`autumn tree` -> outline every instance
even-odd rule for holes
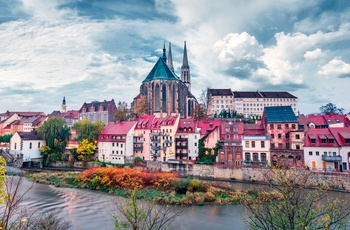
[[[118,200],[114,203],[119,213],[114,216],[115,220],[115,225],[116,229],[148,230],[161,229],[168,229],[169,224],[175,220],[178,216],[182,215],[182,211],[180,211],[174,207],[163,205],[157,205],[154,203],[146,201],[137,201],[137,190],[133,190],[128,201],[122,202]]]
[[[328,187],[314,182],[309,171],[293,170],[287,170],[272,168],[263,173],[264,182],[268,185],[263,187],[253,196],[246,197],[243,203],[246,212],[245,219],[248,229],[274,230],[285,229],[295,230],[308,229],[345,229],[350,213],[349,203],[347,201],[330,197]],[[308,189],[311,185],[313,189]]]
[[[115,119],[118,121],[124,121],[129,119],[130,117],[130,111],[126,102],[123,102],[119,101],[116,112],[114,114]]]
[[[94,143],[89,141],[88,139],[83,139],[79,144],[79,146],[76,151],[78,156],[77,155],[78,160],[85,161],[89,161],[94,154],[96,149],[96,147]]]
[[[342,114],[344,113],[344,109],[342,108],[337,108],[337,106],[336,105],[332,103],[328,103],[328,104],[321,106],[320,109],[321,114],[327,115],[332,114]]]
[[[141,96],[137,99],[136,103],[135,108],[134,110],[137,115],[139,118],[140,116],[148,114],[148,108],[147,99],[146,95],[139,95]]]
[[[205,109],[201,106],[198,104],[196,104],[194,110],[193,110],[191,115],[194,119],[198,120],[202,120],[207,119],[208,116],[207,115],[205,112]]]
[[[83,119],[79,121],[74,123],[74,129],[76,130],[77,136],[77,141],[80,142],[84,139],[86,139],[90,142],[94,142],[98,140],[98,137],[100,133],[103,129],[105,125],[104,124],[101,120],[97,120],[93,122],[91,122],[87,119]]]

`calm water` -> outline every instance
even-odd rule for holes
[[[55,212],[59,216],[69,221],[72,225],[72,229],[91,229],[108,230],[113,229],[113,221],[112,214],[116,212],[113,203],[116,197],[97,191],[93,191],[80,189],[62,188],[40,184],[35,184],[34,188],[30,190],[24,203],[26,207],[35,210],[46,212]],[[170,227],[170,229],[198,229],[202,230],[209,229],[216,229],[225,230],[231,229],[245,229],[243,219],[242,221],[243,208],[237,205],[230,205],[228,206],[205,206],[177,207],[183,210],[183,215],[177,218]],[[350,199],[350,194],[346,193],[338,193],[334,192],[332,195],[345,199]],[[252,185],[237,183],[237,190],[249,188]],[[26,180],[22,185],[23,189],[28,188],[32,183]]]

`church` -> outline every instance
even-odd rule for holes
[[[197,103],[196,99],[191,93],[191,81],[190,68],[188,62],[186,43],[184,41],[184,48],[183,59],[180,78],[175,74],[172,57],[171,47],[171,43],[169,43],[168,57],[166,54],[166,49],[164,44],[162,57],[160,57],[140,86],[140,94],[134,98],[132,105],[135,111],[138,106],[140,106],[142,99],[144,104],[144,109],[143,114],[138,114],[140,115],[147,114],[154,115],[161,118],[169,116],[176,116],[178,115],[182,118],[186,118],[191,117],[195,106]]]

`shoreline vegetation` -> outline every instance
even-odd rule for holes
[[[137,198],[142,199],[159,204],[188,206],[193,205],[216,205],[239,204],[248,198],[252,198],[258,196],[258,191],[252,189],[248,189],[244,191],[237,191],[225,182],[216,181],[210,182],[204,181],[194,178],[179,178],[178,173],[160,172],[152,172],[130,168],[105,168],[101,167],[88,169],[82,172],[59,172],[51,171],[31,173],[26,173],[26,177],[32,182],[53,185],[57,187],[64,187],[97,190],[109,193],[110,194],[129,198],[133,190],[137,190]],[[271,193],[270,195],[278,199],[278,194]]]

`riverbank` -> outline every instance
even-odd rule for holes
[[[214,204],[220,205],[227,204],[237,204],[247,197],[257,193],[252,189],[245,191],[237,191],[225,182],[216,181],[208,182],[193,178],[179,178],[179,175],[175,173],[151,172],[136,169],[116,168],[93,168],[80,173],[76,172],[47,172],[29,173],[25,176],[32,182],[47,184],[59,187],[80,188],[94,190],[99,190],[111,194],[125,197],[129,196],[130,192],[134,189],[138,190],[137,197],[143,199],[160,204],[183,205],[181,206]]]

